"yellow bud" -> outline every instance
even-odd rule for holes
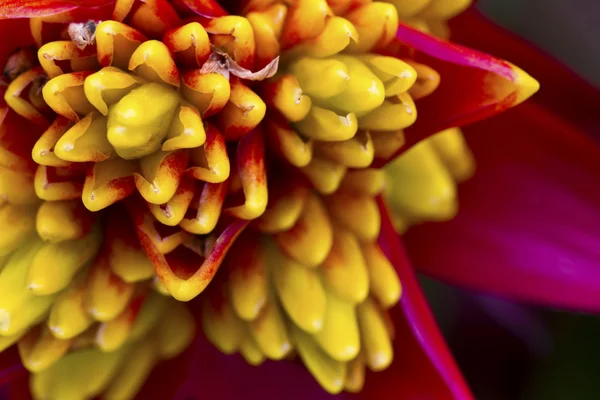
[[[32,233],[35,228],[35,208],[9,204],[5,204],[0,207],[0,226],[5,227],[10,227],[10,229],[4,228],[1,236],[0,234],[0,256],[6,256],[14,250]]]
[[[179,99],[176,91],[166,86],[155,83],[147,83],[131,91],[109,110],[108,116],[107,135],[108,140],[112,145],[119,156],[125,159],[136,159],[153,153],[161,148],[163,140],[167,137],[173,117],[177,109]]]
[[[393,350],[390,337],[386,327],[386,323],[381,311],[376,303],[371,298],[367,298],[364,302],[358,305],[357,310],[358,321],[360,326],[361,342],[362,348],[364,352],[366,363],[372,371],[379,371],[388,367],[391,363],[393,359]]]
[[[361,241],[375,241],[379,235],[381,224],[381,219],[379,210],[375,198],[370,196],[358,196],[348,193],[337,192],[327,198],[327,205],[330,215],[343,227],[348,230]]]
[[[33,396],[35,400],[53,399],[62,399],[67,400],[92,398],[100,394],[107,386],[127,354],[126,348],[113,352],[104,353],[96,349],[87,349],[71,352],[47,369],[32,376],[30,387]]]
[[[332,97],[343,93],[346,89],[350,80],[348,68],[345,63],[339,60],[331,58],[323,59],[304,57],[294,61],[290,66],[289,70],[297,79],[303,92],[310,96],[322,99]]]
[[[370,285],[372,296],[376,298],[383,307],[388,308],[394,305],[399,301],[401,294],[401,287],[399,278],[394,268],[377,243],[373,242],[371,243],[363,243],[361,247],[365,258],[369,274]]]
[[[95,261],[95,265],[91,269],[87,278],[87,287],[85,293],[85,306],[89,314],[99,321],[109,321],[117,317],[125,308],[133,296],[134,286],[133,284],[123,282],[120,278],[113,274],[107,262],[104,258],[100,258]]]
[[[315,340],[329,356],[338,361],[348,361],[356,357],[360,349],[360,338],[359,331],[355,309],[355,305],[341,299],[331,292],[327,296],[327,305],[324,324],[322,329],[313,335]]]
[[[64,133],[62,137],[56,143],[54,149],[54,154],[62,160],[74,162],[98,162],[103,161],[109,158],[113,152],[113,148],[107,139],[106,117],[103,116],[96,112],[92,112],[78,122]]]
[[[259,316],[247,324],[253,337],[261,351],[268,359],[279,360],[286,356],[292,350],[292,345],[283,315],[277,303],[273,294],[270,295]]]
[[[134,89],[146,82],[143,79],[133,74],[126,73],[119,69],[114,67],[104,67],[101,70],[86,77],[84,84],[84,91],[87,99],[97,110],[107,117],[109,108],[120,101],[125,96]]]
[[[74,282],[64,291],[57,297],[52,306],[48,320],[47,325],[55,337],[62,339],[70,339],[78,335],[87,329],[93,322],[93,318],[87,311],[84,306],[85,292],[86,288],[82,278],[81,282]]]
[[[430,139],[433,148],[452,175],[459,183],[471,177],[475,171],[475,161],[471,152],[463,137],[462,133],[459,128],[451,128],[433,135]]]
[[[385,88],[385,96],[388,97],[394,96],[408,91],[415,82],[417,78],[417,73],[412,66],[405,62],[394,57],[383,56],[371,54],[367,54],[359,57],[370,69],[382,82]]]
[[[101,234],[99,228],[95,227],[90,233],[80,239],[46,244],[38,251],[33,260],[29,269],[27,277],[27,288],[37,295],[47,295],[56,293],[68,286],[76,272],[94,257],[100,246],[101,242]]]
[[[155,364],[157,360],[157,351],[155,344],[151,338],[147,338],[135,344],[132,350],[127,356],[118,373],[110,383],[101,397],[108,400],[117,400],[130,399],[134,398],[136,394],[144,383]]]
[[[204,332],[208,340],[222,352],[226,354],[232,354],[239,349],[239,347],[245,334],[244,323],[236,314],[225,291],[220,288],[213,288],[208,297],[203,301],[202,316],[202,324]]]
[[[380,79],[361,61],[357,57],[337,55],[332,58],[346,64],[348,74],[348,82],[343,92],[323,100],[313,100],[316,104],[334,111],[339,114],[344,114],[353,113],[359,118],[380,106],[383,102],[385,97],[385,89]]]
[[[346,166],[338,163],[327,158],[315,156],[307,166],[301,169],[302,171],[317,191],[322,194],[330,194],[335,192],[339,187],[347,170]]]
[[[240,353],[244,358],[250,365],[257,366],[263,363],[266,358],[264,354],[263,354],[250,333],[248,332],[242,341],[240,348]]]
[[[45,241],[56,242],[78,239],[88,232],[91,219],[86,213],[79,200],[66,200],[68,201],[43,202],[38,210],[36,220],[36,227],[38,235]]]
[[[313,376],[326,391],[332,394],[336,394],[342,391],[347,370],[347,364],[333,359],[327,355],[313,339],[310,335],[296,327],[292,327],[292,333],[300,356],[303,362],[309,371]]]
[[[168,49],[164,43],[156,40],[150,40],[142,43],[133,53],[129,61],[128,69],[148,81],[160,84],[168,84],[179,88],[180,79],[177,67]],[[155,105],[166,100],[158,98],[154,98],[150,91],[150,97],[145,100],[150,101]]]
[[[171,358],[177,355],[186,349],[190,344],[194,337],[196,326],[195,320],[188,309],[184,304],[171,300],[164,317],[160,319],[156,334],[157,338],[159,354],[161,358]]]
[[[385,195],[391,207],[402,210],[411,216],[433,220],[445,220],[451,218],[456,213],[456,188],[453,179],[429,142],[423,141],[412,148],[392,162],[385,168],[389,181],[388,190]]]
[[[359,353],[356,358],[348,363],[347,371],[344,388],[347,391],[353,393],[359,393],[362,389],[364,385],[365,377],[365,366],[363,358],[362,353]]]
[[[244,320],[252,320],[256,318],[267,301],[268,293],[268,281],[266,263],[266,250],[260,238],[252,238],[247,236],[243,236],[237,240],[232,250],[229,254],[227,261],[230,272],[229,276],[230,294],[233,307],[238,316]]]
[[[339,115],[330,110],[313,105],[307,117],[293,125],[300,133],[309,138],[325,141],[334,141],[347,140],[354,136],[358,128],[358,122],[355,114],[351,113],[344,115]]]
[[[358,120],[358,125],[361,129],[381,131],[394,131],[405,128],[411,125],[416,121],[417,115],[417,111],[414,103],[411,97],[407,93],[403,93],[394,97],[387,98],[382,105]]]
[[[274,284],[280,300],[286,312],[295,324],[305,331],[313,333],[321,330],[326,316],[327,299],[326,294],[317,272],[303,266],[282,254],[274,247],[270,252],[270,258],[269,262]]]
[[[60,359],[68,350],[71,344],[71,340],[64,340],[56,338],[46,327],[42,326],[28,332],[24,337],[19,340],[18,347],[20,357],[23,364],[29,371],[34,373],[42,371]]]
[[[321,264],[331,250],[333,238],[333,233],[331,223],[327,211],[319,198],[315,194],[310,194],[306,200],[302,214],[292,229],[275,235],[275,241],[284,253],[301,264],[310,267],[315,267]]]
[[[374,148],[371,136],[368,132],[363,131],[359,131],[354,137],[348,140],[337,142],[317,142],[315,145],[316,150],[322,155],[337,163],[350,168],[363,168],[367,167],[372,163],[374,156]]]
[[[333,247],[327,258],[323,263],[320,269],[328,290],[347,302],[356,303],[362,302],[368,294],[369,290],[369,279],[366,264],[359,244],[356,238],[352,233],[340,228],[335,228],[334,233]]]

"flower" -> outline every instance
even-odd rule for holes
[[[155,364],[183,352],[193,339],[195,327],[224,354],[239,352],[250,365],[297,356],[321,387],[331,393],[361,391],[367,370],[382,371],[391,365],[394,353],[410,355],[411,363],[400,363],[369,378],[373,383],[397,373],[398,364],[412,383],[435,376],[431,389],[466,397],[470,396],[435,326],[379,196],[387,179],[380,167],[417,143],[400,161],[422,169],[410,156],[433,133],[491,116],[522,102],[537,90],[537,83],[513,64],[446,42],[422,31],[442,27],[444,19],[463,8],[464,2],[425,2],[409,16],[416,29],[399,22],[399,3],[305,0],[292,3],[254,0],[231,6],[232,16],[214,1],[95,1],[82,4],[72,1],[6,2],[0,10],[2,29],[14,29],[17,41],[3,48],[6,80],[0,141],[1,186],[6,203],[0,210],[1,225],[13,227],[2,243],[0,330],[2,349],[16,343],[24,366],[32,373],[30,387],[34,398],[94,397],[127,398],[134,396]],[[464,178],[473,168],[454,163],[468,152],[456,131],[447,131],[429,141],[442,161],[454,165],[455,178]],[[406,381],[397,382],[408,395],[421,388]],[[409,204],[431,200],[417,189]],[[411,194],[394,191],[393,181],[393,198],[404,200]],[[436,211],[452,209],[438,200]]]

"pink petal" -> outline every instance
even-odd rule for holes
[[[72,10],[82,6],[90,7],[103,5],[114,2],[114,0],[30,0],[26,1],[22,0],[3,0],[0,6],[0,19],[26,18],[39,17],[55,14]]]
[[[591,311],[600,311],[600,184],[600,148],[583,132],[554,114],[533,103],[527,103],[496,118],[481,122],[465,129],[469,144],[474,152],[477,164],[477,175],[459,189],[460,210],[457,217],[448,223],[428,224],[411,229],[405,238],[412,261],[423,271],[444,280],[476,289],[559,307]]]

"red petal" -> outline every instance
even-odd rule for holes
[[[600,121],[597,116],[600,102],[600,91],[556,60],[514,34],[488,20],[474,9],[470,9],[450,22],[453,41],[487,52],[511,61],[526,70],[540,82],[541,90],[532,100],[561,115],[582,129],[600,127]]]
[[[81,6],[89,7],[102,5],[114,2],[114,0],[30,0],[26,1],[20,0],[3,0],[0,9],[0,19],[28,18],[39,17],[56,14],[72,10]]]
[[[528,103],[489,121],[484,121],[465,130],[477,162],[477,172],[474,178],[459,188],[460,210],[457,217],[448,223],[425,225],[410,229],[406,239],[411,259],[425,272],[443,280],[481,290],[554,306],[593,311],[600,310],[600,203],[600,148],[584,133],[534,103]]]
[[[416,102],[418,117],[416,123],[406,130],[406,145],[399,151],[404,151],[412,145],[432,134],[450,127],[461,126],[495,115],[525,100],[538,90],[537,82],[516,66],[483,53],[442,40],[401,24],[396,35],[398,41],[416,50],[413,59],[434,68],[441,76],[440,86],[430,95]]]
[[[6,38],[10,37],[10,40],[0,40],[0,68],[3,69],[9,55],[18,48],[34,45],[34,42],[30,30],[28,21],[24,19],[8,20],[0,19],[0,38]]]
[[[399,307],[395,307],[392,311],[396,332],[394,343],[395,347],[395,360],[391,367],[384,371],[367,376],[365,389],[360,395],[366,399],[385,399],[397,396],[408,399],[469,399],[473,398],[445,343],[414,274],[412,267],[406,256],[403,245],[393,228],[383,205],[380,199],[380,207],[383,217],[379,242],[386,255],[395,267],[402,283],[403,292]]]
[[[174,5],[180,10],[186,13],[193,15],[198,15],[202,17],[208,18],[212,18],[229,15],[221,6],[218,1],[212,0],[174,0]]]

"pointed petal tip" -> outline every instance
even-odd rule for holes
[[[540,83],[525,71],[510,62],[506,62],[511,68],[514,75],[512,81],[516,87],[516,97],[512,106],[518,105],[529,98],[537,92],[540,88]]]

